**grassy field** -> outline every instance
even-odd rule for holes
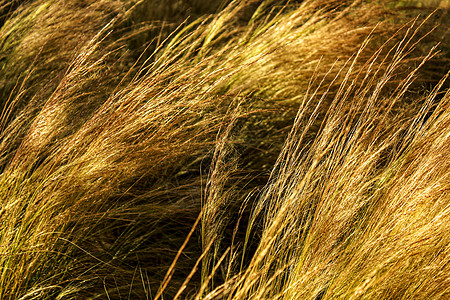
[[[0,299],[408,299],[450,299],[450,14],[449,1],[285,0],[211,1],[201,0],[0,0]]]

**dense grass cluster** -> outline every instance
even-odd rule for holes
[[[328,0],[285,1],[281,0],[215,1],[197,0],[0,0],[0,299],[448,299],[450,295],[450,9],[448,1]]]

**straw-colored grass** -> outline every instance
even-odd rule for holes
[[[279,1],[238,1],[36,0],[32,1],[0,1],[0,84],[1,106],[0,129],[0,299],[445,299],[450,297],[450,171],[449,11],[446,1],[337,1],[333,0]]]

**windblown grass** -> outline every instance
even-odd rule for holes
[[[450,217],[449,204],[450,171],[449,11],[445,1],[405,3],[386,1],[222,1],[168,1],[82,1],[37,0],[12,3],[1,1],[0,58],[2,113],[0,120],[0,201],[0,299],[398,299],[447,299],[450,295]]]

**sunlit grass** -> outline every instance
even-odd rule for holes
[[[151,1],[62,1],[38,0],[3,6],[10,11],[0,11],[5,22],[0,30],[0,93],[2,100],[0,127],[0,299],[426,299],[445,299],[449,296],[450,186],[450,121],[448,11],[445,1],[404,3],[388,1],[256,1],[209,4],[205,1],[168,1],[167,6]]]

